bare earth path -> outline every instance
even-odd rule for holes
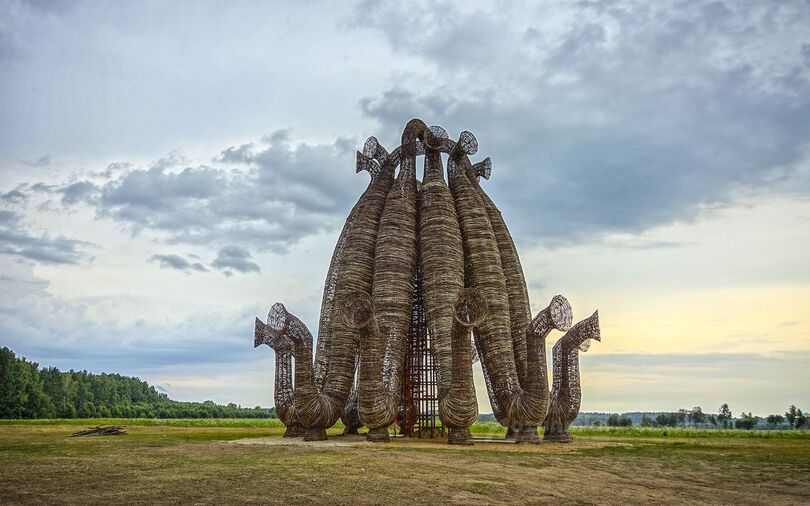
[[[344,504],[375,504],[405,501],[412,504],[545,504],[709,503],[716,504],[798,504],[810,502],[810,439],[795,439],[580,437],[572,444],[519,445],[500,443],[460,447],[421,441],[399,441],[375,445],[339,437],[315,444],[278,438],[279,429],[259,428],[128,426],[129,436],[70,438],[77,425],[0,425],[0,504]]]

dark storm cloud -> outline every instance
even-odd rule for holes
[[[81,181],[70,184],[61,190],[62,196],[61,201],[62,205],[70,205],[79,202],[87,201],[92,195],[98,191],[98,187],[94,184],[88,181]]]
[[[34,184],[28,185],[22,185],[25,189],[35,193],[39,193],[48,194],[58,191],[57,185],[52,185],[40,182]]]
[[[11,211],[0,210],[0,254],[10,255],[24,258],[36,262],[54,264],[76,264],[86,256],[82,248],[91,245],[86,242],[63,237],[51,237],[47,234],[37,235],[26,229],[22,221],[21,216]]]
[[[234,271],[243,273],[254,272],[260,272],[260,266],[251,260],[252,256],[248,250],[232,245],[222,248],[218,253],[216,259],[212,262],[212,266],[222,271],[228,276],[232,275]]]
[[[259,147],[248,144],[225,149],[215,160],[242,166],[232,171],[206,166],[188,167],[178,170],[159,162],[148,168],[129,170],[103,185],[96,196],[93,185],[81,186],[71,198],[86,200],[96,206],[99,215],[127,224],[136,233],[146,230],[157,232],[169,243],[226,247],[234,244],[257,250],[284,251],[299,239],[336,226],[366,182],[352,172],[354,142],[339,138],[332,144],[292,144],[287,133],[282,131],[266,136]],[[244,273],[236,264],[229,267]],[[225,258],[222,262],[237,261]]]
[[[232,146],[222,151],[222,152],[219,156],[215,157],[214,161],[229,163],[251,163],[253,156],[253,144],[250,143],[239,145],[238,147]]]
[[[0,194],[0,200],[12,204],[22,204],[26,202],[28,197],[22,192],[18,190],[13,190],[8,192]]]
[[[166,269],[173,269],[182,271],[188,273],[192,271],[203,272],[207,272],[208,270],[205,266],[198,262],[191,262],[179,255],[175,254],[155,254],[148,259],[153,262],[158,262],[161,268]]]
[[[397,131],[413,115],[444,126],[454,135],[468,127],[478,136],[481,147],[478,157],[493,156],[493,179],[484,183],[520,236],[562,241],[580,240],[605,231],[637,232],[658,225],[695,218],[704,208],[730,203],[738,190],[768,189],[803,176],[796,173],[810,142],[810,68],[807,51],[810,11],[803,2],[780,2],[745,6],[733,3],[689,1],[668,5],[644,2],[599,2],[505,7],[496,11],[458,9],[435,1],[422,5],[364,2],[356,10],[354,27],[376,29],[396,51],[420,58],[427,64],[423,74],[401,74],[401,84],[360,100],[361,110],[382,125],[381,131]],[[406,10],[419,13],[420,31],[402,30],[388,20],[403,17]]]

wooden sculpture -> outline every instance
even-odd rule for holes
[[[443,128],[412,119],[403,130],[400,146],[389,152],[372,136],[357,155],[357,171],[366,170],[372,176],[369,185],[349,214],[332,255],[323,293],[316,349],[307,327],[279,302],[272,307],[266,324],[256,319],[255,345],[266,343],[276,351],[276,407],[289,436],[303,434],[306,440],[326,439],[326,430],[342,417],[348,435],[364,424],[369,441],[388,441],[390,426],[402,417],[410,402],[403,394],[404,382],[409,377],[407,354],[416,335],[429,336],[431,361],[436,374],[438,416],[451,444],[470,444],[470,427],[478,415],[471,356],[480,357],[490,400],[497,420],[509,428],[508,437],[520,442],[540,442],[537,429],[545,420],[546,440],[571,440],[567,429],[580,406],[579,373],[576,351],[586,339],[600,339],[596,315],[572,327],[554,348],[554,379],[550,414],[545,339],[553,329],[568,331],[573,317],[567,300],[559,295],[532,319],[525,279],[516,247],[500,212],[478,181],[489,178],[492,167],[489,157],[474,165],[468,157],[478,152],[477,138],[465,131],[453,142]],[[417,157],[424,155],[423,178],[417,181]],[[442,158],[447,157],[447,180]]]

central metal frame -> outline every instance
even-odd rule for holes
[[[407,353],[404,366],[402,434],[406,437],[431,438],[445,436],[445,430],[439,417],[437,379],[437,369],[433,359],[431,338],[427,323],[422,297],[421,272],[417,267]]]

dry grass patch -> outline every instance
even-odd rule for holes
[[[223,427],[127,426],[128,436],[69,438],[76,425],[0,425],[0,504],[170,503],[205,504],[375,504],[405,501],[413,504],[440,503],[536,504],[549,502],[617,504],[690,502],[796,504],[810,501],[810,447],[805,440],[708,439],[579,437],[573,444],[516,445],[503,443],[454,448],[434,441],[399,441],[373,445],[357,439],[335,437],[326,442],[312,443],[281,439],[278,427]]]

